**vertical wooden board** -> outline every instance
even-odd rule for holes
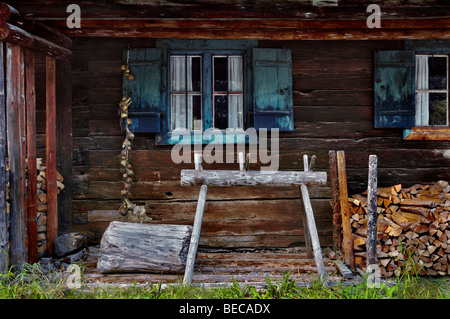
[[[344,151],[337,151],[337,158],[338,172],[339,182],[340,204],[342,222],[343,236],[342,246],[343,246],[345,262],[350,268],[354,268],[353,242],[352,238],[352,234],[350,222],[350,215],[348,203],[347,177],[346,172],[345,155]]]
[[[24,86],[23,79],[23,66],[22,49],[18,46],[7,43],[7,55],[6,59],[7,71],[6,80],[7,78],[7,130],[8,150],[10,173],[10,198],[11,202],[10,217],[10,256],[11,264],[19,268],[21,268],[26,261],[26,254],[25,211],[24,200],[26,193],[24,188],[25,184],[25,168],[23,165],[22,142],[21,129],[20,125],[23,124],[20,118],[21,114],[21,101]]]
[[[8,245],[9,235],[7,225],[7,213],[6,190],[7,179],[6,162],[6,121],[5,117],[6,113],[5,102],[5,85],[4,81],[5,77],[4,58],[4,46],[3,42],[0,42],[0,273],[7,269],[9,263],[8,258]]]
[[[331,196],[331,201],[333,217],[333,247],[334,251],[339,251],[341,246],[341,224],[339,198],[339,188],[337,168],[337,160],[335,151],[329,151],[329,168],[330,174]]]
[[[47,189],[47,244],[48,252],[50,256],[54,256],[54,246],[53,242],[58,234],[57,186],[56,175],[56,94],[56,64],[55,59],[46,56],[46,167]]]
[[[64,179],[64,188],[58,196],[58,221],[59,227],[68,228],[72,221],[72,143],[72,81],[71,62],[63,60],[56,60],[56,82],[58,86],[56,90],[56,98],[57,108],[56,112],[57,130],[57,158],[57,169]]]
[[[36,112],[35,89],[35,59],[33,51],[25,50],[25,68],[26,90],[26,118],[27,140],[27,157],[28,173],[27,196],[27,222],[28,244],[28,263],[34,263],[38,261],[38,255],[37,250],[38,246],[37,239],[37,186],[36,163]]]

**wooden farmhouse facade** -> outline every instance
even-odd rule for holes
[[[239,170],[238,150],[250,151],[249,141],[242,133],[253,127],[258,134],[257,151],[264,142],[273,152],[251,157],[250,170],[258,170],[276,162],[278,171],[303,171],[303,155],[315,156],[315,170],[328,173],[327,185],[310,187],[310,195],[321,246],[333,246],[333,217],[329,151],[345,150],[348,194],[356,194],[367,190],[368,159],[371,154],[378,155],[378,185],[382,187],[397,184],[408,186],[450,179],[450,115],[449,106],[450,6],[447,1],[433,0],[383,1],[374,7],[371,1],[342,0],[330,1],[301,0],[219,1],[202,0],[182,1],[120,0],[108,1],[17,0],[0,7],[5,77],[3,100],[8,140],[3,139],[0,155],[9,158],[9,178],[17,178],[17,172],[25,172],[24,158],[42,158],[47,168],[47,209],[58,213],[47,212],[47,241],[51,232],[77,231],[87,236],[91,243],[98,243],[111,220],[127,220],[124,199],[145,208],[148,223],[192,225],[194,218],[200,186],[181,186],[181,169],[194,169],[194,152],[203,152],[203,168],[213,170]],[[200,246],[214,248],[292,247],[305,244],[299,187],[284,187],[246,186],[212,187],[208,189]],[[10,221],[10,232],[27,224],[24,179],[19,184],[11,183],[11,197],[22,194],[22,224]],[[23,101],[35,101],[35,112],[30,118],[14,117],[15,101]],[[10,61],[21,56],[17,78],[25,82],[34,77],[34,90],[11,79],[15,64]],[[185,161],[173,161],[173,147],[185,150]],[[62,175],[64,187],[55,200],[56,185],[56,173]],[[18,120],[36,124],[19,134]],[[18,86],[23,87],[11,101],[7,92]],[[206,152],[216,150],[214,161],[208,162]],[[37,245],[30,237],[25,245]],[[213,139],[212,127],[219,131]],[[28,171],[34,169],[28,160]],[[6,189],[6,179],[0,185]]]

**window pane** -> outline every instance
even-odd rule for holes
[[[429,125],[447,125],[447,93],[429,93]]]
[[[242,92],[243,90],[243,77],[242,60],[242,56],[231,56],[232,57],[229,57],[228,75],[229,73],[228,79],[229,77],[229,88],[228,88],[230,92]]]
[[[429,78],[429,89],[433,90],[446,89],[447,87],[447,57],[432,57],[432,56],[428,58]]]
[[[234,95],[229,95],[229,120],[228,127],[231,128],[243,128],[243,96],[240,94],[232,94]]]
[[[201,130],[202,128],[202,110],[201,95],[189,95],[188,98],[188,129],[191,130]]]
[[[226,95],[218,95],[214,96],[214,127],[220,129],[226,129],[228,125],[228,99]]]
[[[201,58],[199,57],[188,57],[188,91],[196,92],[200,92],[201,90]]]
[[[185,82],[186,74],[186,60],[185,56],[171,56],[170,60],[171,66],[170,70],[171,86],[171,91],[174,92],[182,92],[186,90]]]
[[[214,74],[214,91],[217,92],[227,92],[228,86],[228,66],[227,57],[215,57],[213,58],[214,64],[213,62]]]
[[[172,94],[171,97],[171,103],[172,125],[172,129],[186,129],[186,96],[184,95],[176,95]]]

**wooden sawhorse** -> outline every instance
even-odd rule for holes
[[[315,157],[313,155],[310,165],[308,165],[308,156],[304,155],[303,159],[304,163],[304,171],[276,171],[272,172],[262,171],[252,171],[248,170],[248,156],[245,164],[243,153],[239,153],[239,160],[240,170],[212,170],[204,171],[202,165],[202,155],[197,153],[194,156],[195,166],[195,170],[181,170],[181,185],[186,186],[201,185],[187,259],[183,284],[190,285],[192,281],[196,256],[199,242],[208,186],[286,186],[299,185],[304,208],[302,211],[305,231],[305,240],[308,250],[312,245],[312,252],[314,256],[319,275],[324,285],[327,285],[327,278],[313,212],[307,186],[318,185],[325,185],[327,180],[327,176],[326,172],[314,172],[313,169]]]

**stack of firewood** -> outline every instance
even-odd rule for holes
[[[37,182],[37,210],[38,252],[39,257],[45,255],[47,248],[47,238],[46,234],[47,228],[47,210],[46,189],[47,191],[46,182],[46,169],[42,160],[42,158],[36,158]],[[58,194],[64,189],[63,178],[58,171],[56,172],[57,176],[57,182]]]
[[[450,187],[448,182],[440,181],[431,185],[417,184],[408,188],[404,188],[400,185],[384,188],[377,188],[377,213],[378,218],[377,229],[377,256],[382,276],[387,277],[400,274],[404,271],[421,275],[445,275],[450,274]],[[350,218],[353,240],[353,248],[356,266],[364,269],[366,265],[366,256],[365,247],[367,236],[367,198],[365,193],[349,197]]]

